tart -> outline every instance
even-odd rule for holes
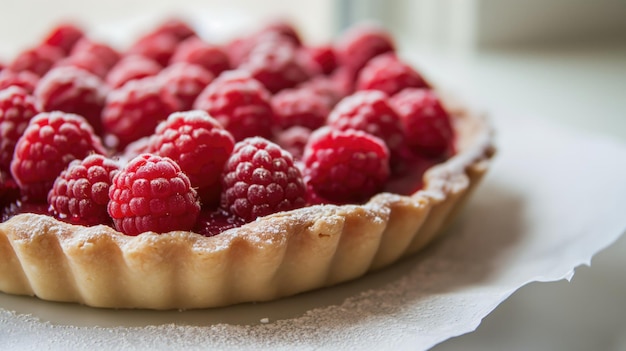
[[[201,42],[184,22],[170,21],[144,36],[119,61],[115,89],[85,68],[94,67],[115,70],[116,63],[82,60],[81,75],[90,74],[100,83],[70,85],[84,96],[106,96],[105,101],[89,98],[90,105],[66,101],[67,112],[41,112],[30,119],[13,155],[10,174],[2,173],[3,221],[0,225],[0,292],[108,308],[185,309],[217,307],[246,302],[272,300],[345,282],[382,268],[423,249],[449,225],[486,172],[494,152],[491,127],[483,114],[466,108],[432,88],[423,77],[403,63],[400,73],[382,73],[396,58],[389,34],[370,29],[344,36],[343,43],[323,47],[326,55],[318,55],[321,49],[304,47],[295,30],[286,24],[274,24],[249,37],[232,41],[226,48],[232,67],[245,72],[192,73],[200,69],[171,68],[166,76],[175,78],[167,85],[139,67],[123,68],[131,60],[149,62],[149,67],[180,61],[195,45],[206,51],[220,49]],[[28,157],[19,153],[34,124],[53,128],[57,120],[94,135],[79,138],[87,154],[72,149],[53,182],[23,180]],[[239,191],[231,190],[243,181],[238,163],[254,148],[273,155],[294,177],[282,182],[281,201],[270,206],[242,206]],[[399,129],[380,124],[379,120],[353,117],[355,104],[372,103],[368,111],[380,109],[379,101],[385,101],[400,117],[416,100],[430,102],[435,98],[443,100],[429,110],[444,109],[451,133],[443,147],[410,123]],[[172,170],[167,199],[178,199],[181,218],[170,220],[172,209],[157,220],[131,213],[138,205],[130,206],[124,186],[151,175],[146,169],[166,164]],[[359,168],[367,179],[353,191],[351,178],[333,187],[320,175],[325,169],[312,171],[323,162],[319,148],[341,139],[349,143],[341,147],[348,156],[358,154],[351,145],[367,148],[372,162],[384,160],[384,167]],[[210,133],[220,146],[203,154],[213,162],[210,173],[204,173],[185,163],[180,153],[171,154],[166,138],[177,123],[187,123]],[[95,167],[109,169],[103,211],[73,210],[64,202],[76,176],[73,169]],[[100,50],[116,61],[119,55],[105,44],[90,43],[82,30],[68,25],[58,28],[44,42],[60,55],[70,53],[60,67],[67,70],[74,50]],[[244,116],[232,117],[233,109],[215,102],[225,81],[233,86],[263,87],[268,101],[247,99],[255,104],[252,132]],[[285,119],[285,107],[298,99],[316,100],[298,110],[298,118]],[[157,101],[158,106],[147,119],[135,110],[138,101]],[[57,95],[35,88],[35,101],[59,100]],[[80,117],[80,111],[88,111],[91,119],[99,117],[97,130],[82,126],[90,120]],[[155,47],[150,40],[166,34],[168,45]],[[28,70],[28,63],[18,57],[14,66],[15,71]],[[183,84],[190,89],[169,91],[153,88]],[[330,149],[334,168],[343,155]],[[184,45],[185,55],[175,53],[177,44],[193,39]],[[134,105],[117,96],[139,96]],[[133,116],[135,128],[128,128],[125,113]],[[330,54],[334,60],[315,64],[315,60]],[[287,93],[297,87],[307,87],[308,93]],[[283,138],[296,127],[308,131]],[[31,96],[24,89],[12,88],[13,94]],[[178,113],[187,105],[192,101],[195,111]],[[53,134],[63,136],[67,127],[59,127]],[[316,106],[327,103],[321,118]],[[306,99],[310,91],[319,92],[319,97]],[[250,183],[246,191],[262,186]],[[155,130],[155,135],[147,135],[144,130]],[[150,214],[159,212],[148,205]],[[337,175],[336,168],[326,174]]]

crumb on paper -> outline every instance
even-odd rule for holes
[[[260,321],[262,324],[266,324],[269,323],[269,318],[265,317],[267,318],[264,318],[260,319]]]

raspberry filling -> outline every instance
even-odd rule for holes
[[[382,27],[361,26],[348,30],[336,42],[308,45],[289,22],[274,22],[249,35],[221,45],[201,39],[188,23],[173,18],[144,33],[125,51],[89,37],[89,32],[67,22],[52,29],[42,41],[17,55],[0,73],[0,212],[2,222],[21,213],[45,214],[79,226],[108,225],[125,234],[160,233],[181,230],[211,236],[271,214],[319,204],[363,204],[381,191],[409,195],[422,188],[422,174],[430,167],[454,155],[454,130],[450,115],[439,96],[422,77],[421,73],[396,54],[393,39]]]

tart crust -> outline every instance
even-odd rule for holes
[[[434,240],[453,219],[487,170],[494,152],[491,127],[484,115],[447,103],[452,116],[456,133],[457,155],[429,169],[423,176],[423,189],[409,196],[380,193],[363,205],[318,205],[271,215],[212,237],[181,231],[159,234],[148,232],[135,237],[125,235],[107,226],[84,227],[68,224],[44,215],[20,214],[0,224],[0,291],[11,294],[33,295],[45,300],[73,302],[96,307],[116,308],[183,309],[216,307],[245,302],[271,300],[344,282],[389,265],[403,257],[417,252]]]

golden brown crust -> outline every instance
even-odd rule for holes
[[[424,188],[409,197],[385,193],[373,197],[366,205],[320,205],[271,215],[213,237],[205,237],[191,232],[174,232],[163,234],[145,233],[136,237],[126,236],[106,226],[86,227],[70,225],[42,215],[21,214],[0,225],[0,291],[13,294],[34,295],[47,300],[76,302],[96,307],[166,309],[181,309],[215,307],[243,302],[271,300],[347,281],[395,262],[401,257],[415,253],[432,241],[453,218],[486,171],[494,151],[490,126],[483,116],[462,109],[452,108],[457,136],[457,155],[447,161],[428,170],[424,176]]]

